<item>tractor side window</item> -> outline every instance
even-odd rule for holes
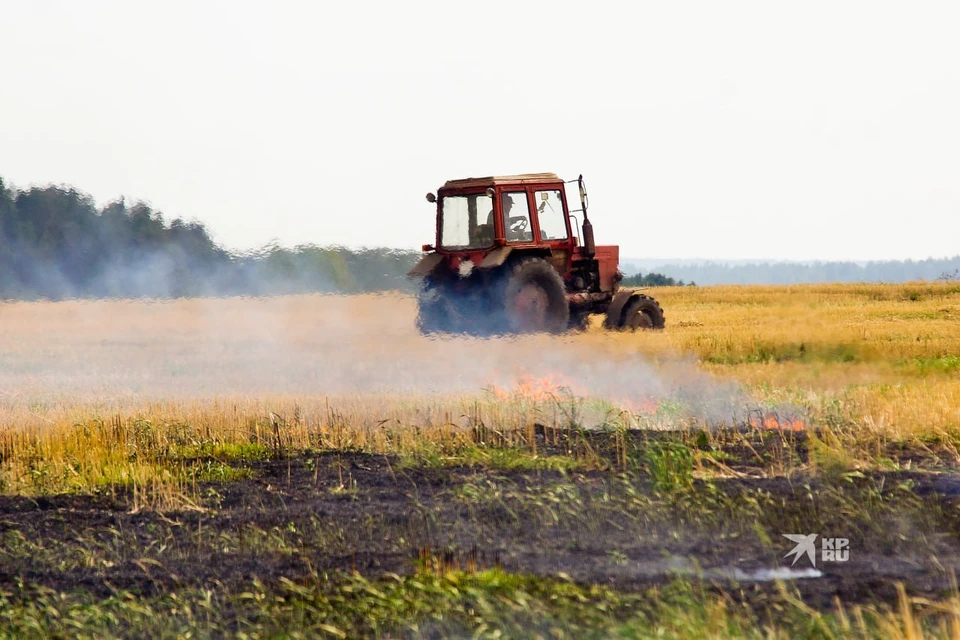
[[[537,191],[534,198],[537,206],[539,224],[541,233],[542,241],[559,240],[566,240],[568,237],[566,223],[561,195],[559,190]]]
[[[442,200],[441,234],[440,243],[443,248],[458,250],[488,248],[494,244],[493,226],[485,223],[488,213],[492,208],[492,198],[484,194],[476,194],[465,196],[446,196]]]
[[[533,231],[530,222],[530,217],[526,192],[516,192],[504,193],[502,197],[502,207],[505,233],[507,242],[533,242]]]

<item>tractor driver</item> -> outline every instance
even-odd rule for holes
[[[509,213],[513,206],[513,200],[511,194],[503,194],[502,198],[503,216],[506,228],[508,227]],[[493,209],[491,209],[487,218],[487,224],[492,226],[494,213]]]
[[[502,195],[502,205],[504,228],[507,241],[528,241],[532,239],[532,235],[527,230],[528,223],[525,215],[521,217],[512,219],[510,215],[515,203],[512,195],[506,193]],[[493,220],[493,209],[488,213],[487,224],[492,226]]]
[[[515,202],[513,198],[510,194],[503,194],[502,205],[504,226],[506,238],[509,241],[529,242],[533,240],[532,229],[529,229],[529,219],[525,199],[522,203],[517,217],[511,217],[511,212],[514,207]]]
[[[512,196],[509,194],[503,194],[502,198],[502,202],[504,226],[505,231],[509,232],[509,214],[514,204]],[[492,207],[488,214],[486,224],[491,229],[493,229],[494,215]]]
[[[514,231],[511,227],[511,218],[510,214],[514,204],[513,197],[509,194],[503,194],[502,199],[502,203],[503,223],[505,236],[507,241],[514,241],[518,240]]]
[[[509,228],[509,224],[510,212],[514,204],[513,197],[509,194],[502,194],[502,204],[504,225],[505,229]],[[493,221],[493,209],[489,213],[487,223],[492,225]]]

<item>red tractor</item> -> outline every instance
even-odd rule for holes
[[[557,333],[586,327],[590,314],[604,314],[607,329],[661,329],[665,325],[662,309],[652,297],[630,290],[620,290],[619,246],[595,244],[592,226],[587,215],[588,202],[582,176],[578,178],[581,209],[569,209],[563,180],[551,173],[448,180],[437,192],[426,195],[428,202],[436,204],[436,245],[423,245],[424,256],[407,275],[424,279],[418,298],[418,329],[425,334],[444,332],[480,335],[535,332]],[[583,212],[582,232],[572,221],[576,212]]]

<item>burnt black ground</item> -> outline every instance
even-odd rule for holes
[[[368,576],[413,572],[424,557],[459,568],[500,566],[506,570],[544,576],[565,574],[577,581],[633,590],[668,582],[679,576],[698,578],[749,600],[763,601],[774,589],[773,583],[723,578],[736,568],[744,572],[790,566],[784,555],[792,546],[782,533],[814,533],[851,539],[848,563],[820,564],[824,577],[792,581],[810,605],[828,609],[836,595],[846,602],[894,601],[899,580],[914,594],[938,595],[950,589],[950,577],[960,566],[960,478],[950,469],[939,470],[749,477],[766,448],[781,457],[785,446],[796,456],[805,456],[802,442],[770,439],[740,455],[731,446],[724,464],[739,476],[690,481],[689,485],[663,487],[639,463],[634,469],[563,473],[543,470],[511,471],[480,466],[425,466],[379,455],[356,453],[299,453],[271,460],[232,464],[252,469],[254,478],[198,485],[191,491],[202,510],[136,511],[130,492],[110,488],[96,495],[66,495],[38,498],[0,497],[0,585],[20,581],[65,592],[80,590],[106,595],[121,589],[147,596],[187,587],[239,590],[252,580],[299,579],[328,572],[356,570]],[[809,566],[802,557],[796,567]]]

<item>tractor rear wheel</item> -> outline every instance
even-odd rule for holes
[[[638,293],[626,306],[622,318],[620,328],[626,330],[633,331],[639,329],[662,329],[665,325],[665,318],[659,303],[652,297]]]
[[[553,267],[547,261],[537,258],[528,258],[515,263],[510,269],[504,288],[503,301],[508,331],[520,333],[537,332],[562,333],[568,329],[570,313],[563,280]]]

